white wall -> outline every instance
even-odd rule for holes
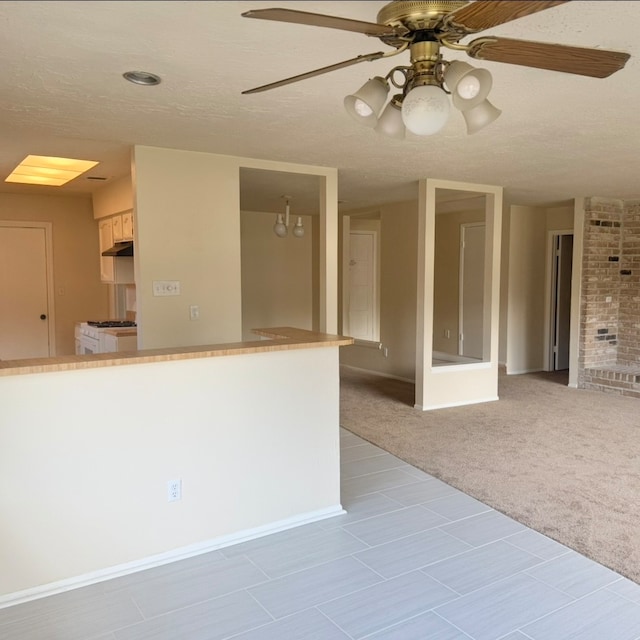
[[[544,366],[544,356],[546,347],[545,330],[548,319],[546,315],[549,311],[548,290],[550,259],[548,252],[549,232],[573,230],[573,204],[554,207],[530,207],[511,205],[510,212],[509,261],[506,327],[501,328],[506,334],[506,373],[513,374],[542,370]]]
[[[240,214],[240,167],[317,175],[319,187],[318,276],[318,329],[328,333],[337,333],[337,170],[326,168],[186,151],[138,146],[134,150],[133,186],[135,195],[136,273],[138,334],[140,348],[185,346],[240,341],[242,333]],[[181,282],[181,292],[179,296],[159,297],[153,295],[153,281],[173,280]],[[191,305],[199,306],[199,319],[191,322],[189,310]]]
[[[543,362],[544,317],[541,311],[545,306],[544,296],[546,239],[546,216],[544,210],[539,208],[513,205],[510,212],[510,238],[509,259],[507,359],[506,366],[508,374],[542,370]]]
[[[239,169],[237,159],[211,154],[137,146],[134,150],[135,238],[136,289],[139,348],[174,347],[239,341],[241,336],[240,220],[239,213]],[[180,295],[164,297],[153,296],[153,281],[180,281]],[[190,305],[199,306],[199,320],[190,321]]]
[[[92,197],[93,209],[94,217],[97,219],[132,210],[134,197],[131,176],[127,175],[112,182],[109,182],[99,189],[95,191]]]
[[[0,377],[0,514],[0,605],[69,585],[117,574],[227,544],[240,538],[339,512],[339,458],[338,355],[336,346],[107,367],[39,374]],[[183,500],[167,503],[167,481],[182,478]]]
[[[314,226],[311,216],[302,216],[305,234],[302,238],[296,238],[290,233],[283,239],[273,233],[275,214],[243,211],[241,215],[241,232],[242,328],[243,340],[253,339],[251,332],[253,328],[287,326],[311,330],[317,327],[317,306],[313,303],[318,299],[317,280],[314,276],[318,269]]]
[[[415,406],[424,410],[494,400],[498,400],[498,370],[501,238],[502,218],[502,187],[428,179],[419,181],[419,201],[417,311],[416,352],[416,381]],[[433,366],[434,286],[435,237],[437,195],[439,190],[466,192],[485,195],[485,211],[484,289],[483,298],[483,362],[479,364],[466,364],[438,367]]]
[[[415,374],[416,289],[417,267],[417,202],[407,202],[380,206],[380,341],[389,354],[384,357],[384,351],[369,347],[353,345],[341,348],[341,363],[349,366],[371,370],[400,378],[412,380]]]
[[[435,227],[434,289],[434,301],[433,350],[458,355],[458,346],[460,299],[459,293],[460,287],[460,256],[461,224],[485,221],[485,210],[436,212]],[[448,329],[450,337],[444,335]]]

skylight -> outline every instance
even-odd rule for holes
[[[13,171],[5,180],[5,182],[20,183],[51,186],[62,186],[97,165],[99,162],[69,158],[28,155]]]

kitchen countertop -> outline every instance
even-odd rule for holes
[[[137,336],[137,327],[127,327],[125,328],[105,328],[101,331],[106,334],[113,335],[120,337],[124,337]]]
[[[321,333],[288,327],[254,329],[252,333],[269,339],[252,341],[177,348],[154,349],[89,355],[73,355],[47,358],[0,361],[0,376],[41,373],[143,363],[211,357],[215,357],[286,350],[341,346],[353,344],[353,339],[349,337]],[[122,331],[118,330],[116,335],[123,336]]]

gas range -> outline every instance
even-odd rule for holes
[[[106,348],[106,332],[118,335],[128,330],[127,337],[121,337],[120,340],[135,341],[135,337],[131,337],[131,329],[136,329],[137,325],[134,321],[118,320],[105,320],[101,321],[89,321],[80,323],[76,328],[76,353],[82,355],[104,353]]]
[[[128,320],[106,320],[102,321],[87,321],[87,325],[100,328],[118,328],[137,327],[136,322]]]
[[[93,321],[81,322],[79,332],[81,336],[86,336],[97,341],[106,329],[125,329],[134,328],[138,325],[133,321],[119,320],[107,320],[103,321]]]

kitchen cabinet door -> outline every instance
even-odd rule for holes
[[[122,237],[123,241],[129,241],[134,239],[133,220],[133,212],[127,212],[122,214]]]
[[[122,242],[124,238],[123,233],[123,221],[121,215],[111,217],[112,224],[113,242]]]
[[[102,256],[102,252],[113,246],[113,230],[111,218],[104,218],[99,221],[99,239],[100,261],[100,276],[102,282],[114,282],[114,258]]]
[[[116,284],[135,284],[133,257],[118,257],[102,256],[102,252],[112,247],[114,243],[113,230],[113,222],[114,218],[105,218],[99,221],[100,270],[101,277],[101,281],[105,283]]]

